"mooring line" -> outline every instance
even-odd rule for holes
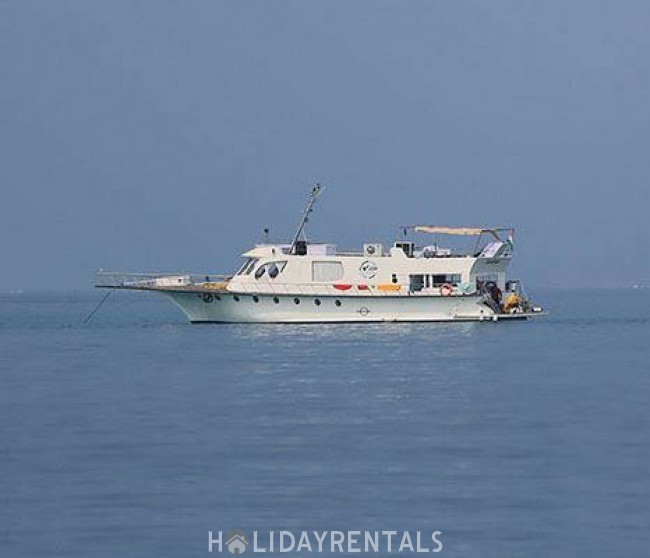
[[[93,310],[88,314],[84,320],[83,319],[82,325],[87,323],[101,307],[108,298],[114,291],[114,289],[110,289]]]

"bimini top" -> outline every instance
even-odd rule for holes
[[[459,235],[479,235],[485,233],[492,233],[502,231],[512,231],[512,228],[482,228],[460,227],[433,226],[425,225],[416,225],[407,228],[411,228],[416,232],[436,234]]]
[[[498,232],[507,231],[512,235],[514,232],[514,228],[483,228],[461,227],[432,226],[426,225],[414,225],[416,226],[407,227],[412,229],[416,232],[435,234],[456,235],[478,236],[484,233],[492,234],[494,237],[499,238]]]

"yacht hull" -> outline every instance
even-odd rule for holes
[[[504,317],[496,314],[484,301],[484,297],[476,295],[464,296],[341,296],[242,294],[228,292],[204,293],[166,291],[162,293],[179,307],[191,322],[254,323],[325,323],[348,322],[400,322],[423,321],[484,321]],[[524,318],[528,315],[510,316]]]

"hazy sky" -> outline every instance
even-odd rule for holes
[[[649,189],[650,185],[650,2],[645,1],[326,1],[56,1],[0,0],[0,290],[85,288],[91,284],[94,269],[232,271],[239,256],[269,225],[275,238],[289,237],[313,180],[328,185],[310,229],[311,235],[352,249],[367,241],[391,241],[400,223],[465,225],[514,224],[518,230],[514,272],[531,286],[584,284],[614,287],[650,279]]]

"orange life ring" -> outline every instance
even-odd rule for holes
[[[449,296],[453,293],[453,288],[451,284],[446,283],[441,286],[439,290],[441,295],[444,296]]]

